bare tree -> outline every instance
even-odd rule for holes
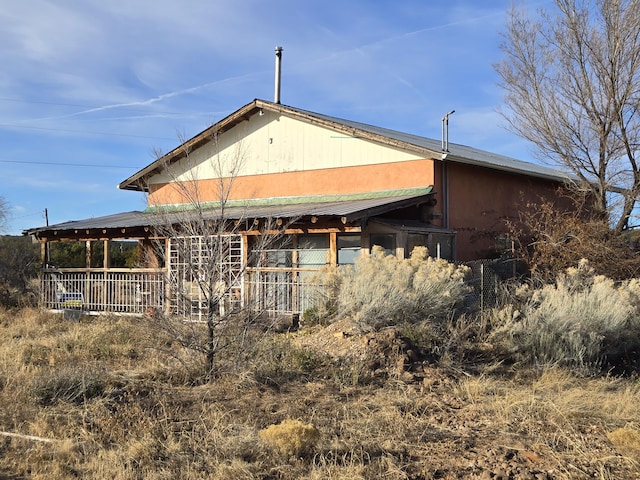
[[[6,200],[2,197],[0,195],[0,234],[6,228],[6,224],[8,220],[9,214],[9,205]]]
[[[543,161],[566,168],[578,179],[577,186],[592,198],[594,211],[618,233],[627,228],[640,191],[640,172],[638,162],[638,147],[640,138],[640,2],[633,0],[555,0],[554,12],[540,11],[536,18],[525,11],[514,7],[510,12],[502,46],[504,58],[495,68],[501,77],[509,111],[502,113],[515,133],[535,144],[536,152]]]
[[[185,148],[182,159],[173,165],[165,165],[165,171],[170,181],[167,187],[178,205],[157,207],[156,235],[159,241],[157,245],[159,254],[165,257],[169,267],[168,282],[170,293],[170,315],[156,319],[170,336],[185,348],[202,353],[205,358],[206,377],[211,378],[216,366],[216,356],[224,349],[240,345],[248,339],[249,329],[263,318],[263,309],[251,302],[242,286],[248,268],[260,266],[264,252],[281,237],[286,225],[268,218],[253,218],[244,207],[231,204],[230,196],[234,182],[244,163],[245,155],[240,144],[204,159]],[[251,231],[252,245],[244,244],[241,232]],[[218,150],[217,135],[211,141]]]

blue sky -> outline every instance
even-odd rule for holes
[[[10,216],[4,233],[20,234],[23,229],[45,225],[45,208],[51,224],[145,208],[145,196],[117,189],[117,184],[154,160],[154,150],[166,152],[255,98],[274,100],[274,46],[283,45],[281,102],[287,105],[439,139],[443,114],[455,108],[449,124],[449,141],[529,160],[533,158],[530,146],[506,130],[497,109],[504,103],[492,65],[500,60],[499,43],[510,0],[322,0],[184,0],[22,0],[17,2],[4,1],[0,13],[0,160],[0,194],[10,205]],[[547,5],[547,0],[528,2],[531,8]]]

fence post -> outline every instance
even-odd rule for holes
[[[480,262],[480,302],[481,318],[483,318],[484,306],[484,263]]]

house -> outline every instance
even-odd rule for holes
[[[175,240],[159,234],[158,224],[180,224],[184,212],[197,208],[205,219],[225,218],[234,226],[228,237],[227,251],[234,252],[235,278],[222,279],[237,298],[267,296],[275,301],[265,309],[280,313],[301,313],[308,305],[304,276],[326,264],[337,265],[353,263],[357,256],[368,253],[373,245],[380,245],[389,253],[405,258],[417,244],[427,246],[431,255],[462,262],[497,254],[506,231],[505,219],[515,220],[522,205],[542,197],[563,201],[556,191],[568,181],[568,176],[548,168],[461,145],[421,137],[256,99],[224,118],[120,183],[119,189],[147,192],[148,208],[142,212],[130,212],[25,230],[42,244],[43,255],[49,242],[64,241],[103,242],[105,262],[99,267],[92,266],[89,253],[85,269],[46,268],[44,272],[43,305],[49,308],[63,308],[67,297],[78,303],[77,293],[81,291],[83,305],[90,310],[141,313],[151,306],[180,314],[199,315],[204,306],[192,297],[180,302],[178,294],[167,289],[166,278],[180,276],[182,291],[194,283],[194,273],[184,265]],[[113,269],[109,264],[109,240],[136,239],[150,253],[153,241],[164,241],[164,258],[137,269]],[[276,246],[263,251],[268,265],[250,265],[249,254],[255,252],[257,233],[269,220],[283,235]]]

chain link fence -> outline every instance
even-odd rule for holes
[[[467,283],[473,290],[467,301],[467,307],[473,309],[479,309],[481,312],[488,308],[496,306],[504,296],[505,289],[503,287],[506,281],[517,277],[516,264],[517,260],[510,258],[501,258],[497,259],[484,259],[461,263],[470,268],[471,273]]]

